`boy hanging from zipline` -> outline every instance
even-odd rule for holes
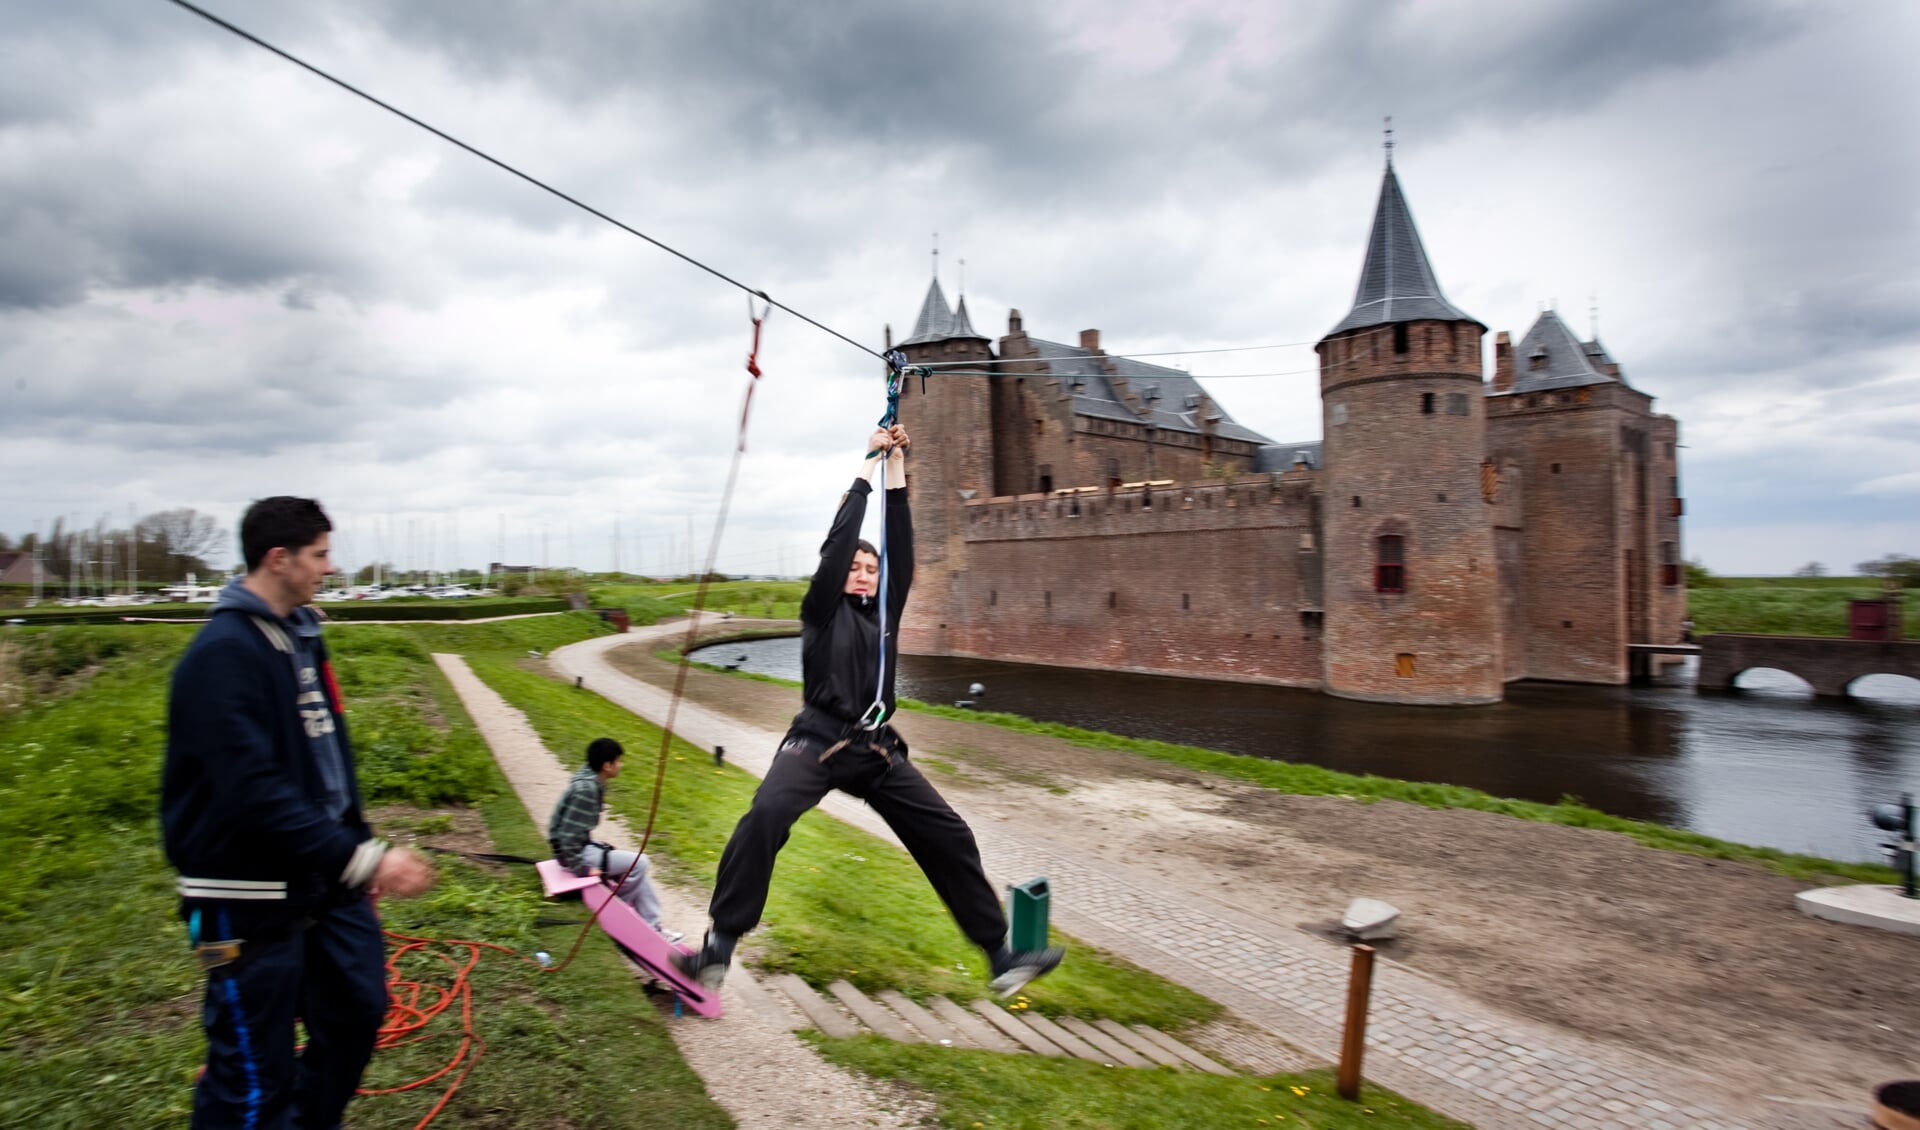
[[[907,744],[886,720],[893,715],[898,626],[914,573],[913,542],[904,468],[907,432],[897,424],[873,431],[860,472],[841,503],[822,550],[820,563],[801,604],[804,707],[793,721],[747,813],[740,819],[722,855],[710,908],[712,926],[700,951],[677,959],[682,972],[717,991],[730,965],[735,945],[761,918],[776,857],[795,821],[835,787],[866,802],[883,818],[920,867],[966,936],[988,955],[992,991],[1008,995],[1058,966],[1064,952],[1060,947],[1018,952],[1007,947],[1008,923],[984,871],[972,830],[909,760]],[[881,552],[859,536],[871,487],[868,477],[882,461],[884,570]]]

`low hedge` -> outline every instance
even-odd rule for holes
[[[569,603],[564,597],[431,600],[420,602],[370,601],[336,602],[318,605],[330,621],[381,620],[459,621],[505,616],[555,613],[569,611]]]

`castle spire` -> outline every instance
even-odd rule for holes
[[[1394,147],[1392,121],[1391,115],[1389,115],[1384,118],[1384,142],[1385,164],[1386,168],[1391,169],[1393,165],[1393,159],[1392,155]]]
[[[1420,320],[1479,322],[1450,304],[1444,297],[1412,219],[1391,160],[1391,135],[1388,131],[1388,157],[1362,271],[1352,309],[1328,335],[1371,326]]]
[[[945,340],[951,337],[954,315],[936,275],[931,281],[910,335],[899,344],[903,345]]]

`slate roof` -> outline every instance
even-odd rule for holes
[[[966,314],[964,295],[957,315],[949,305],[937,277],[932,280],[915,323],[911,336],[894,344],[898,346],[924,344],[957,339],[991,340],[973,328]]]
[[[1598,342],[1582,342],[1553,310],[1542,313],[1514,350],[1514,383],[1508,395],[1611,383],[1627,383],[1621,378],[1609,375],[1599,366],[1612,362]]]
[[[1117,376],[1126,378],[1133,394],[1144,397],[1149,386],[1157,387],[1159,398],[1154,404],[1153,421],[1159,429],[1199,434],[1202,430],[1198,409],[1188,405],[1205,392],[1199,381],[1185,372],[1121,357],[1100,357],[1079,347],[1028,337],[1029,341],[1050,371],[1042,376],[1057,380],[1060,392],[1072,395],[1076,414],[1135,423],[1144,423],[1146,419],[1122,401],[1102,369],[1103,360],[1111,363]],[[1220,417],[1215,435],[1265,446],[1273,441],[1234,421],[1216,399],[1211,401],[1212,412]],[[1072,388],[1076,379],[1083,383],[1079,389]]]
[[[1445,300],[1415,227],[1393,167],[1389,164],[1385,172],[1361,275],[1352,309],[1326,336],[1366,327],[1418,320],[1444,320],[1480,323]]]

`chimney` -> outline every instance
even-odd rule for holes
[[[1511,339],[1508,331],[1498,331],[1495,340],[1495,373],[1492,391],[1499,393],[1510,391],[1514,383],[1514,374]]]
[[[1020,311],[1017,309],[1010,309],[1008,319],[1008,330],[1009,334],[1019,334],[1023,332],[1022,327],[1022,317]]]
[[[1083,329],[1080,333],[1080,348],[1093,352],[1100,352],[1100,331],[1096,329]]]

